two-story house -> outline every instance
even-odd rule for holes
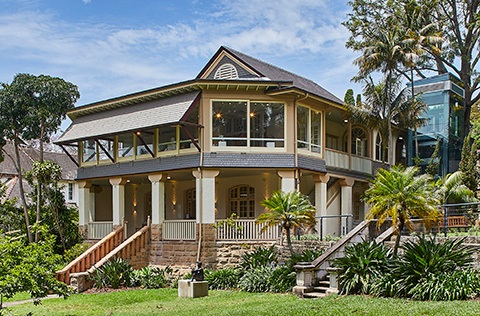
[[[176,258],[192,264],[199,249],[202,262],[215,262],[214,246],[216,241],[271,240],[279,237],[278,227],[261,234],[253,219],[266,210],[259,204],[275,190],[290,191],[296,189],[309,196],[323,222],[316,229],[323,235],[342,235],[364,217],[365,207],[360,198],[367,187],[368,178],[381,163],[375,159],[377,133],[350,122],[342,101],[312,81],[226,47],[221,47],[194,79],[93,103],[73,109],[68,114],[73,123],[56,143],[65,146],[78,146],[78,174],[80,226],[87,239],[99,239],[124,222],[128,222],[128,235],[146,225],[148,215],[152,221],[152,238],[157,254],[154,264],[168,264],[166,252],[193,252],[193,258]],[[236,218],[235,227],[222,221],[232,215]]]

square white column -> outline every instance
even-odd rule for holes
[[[215,177],[219,174],[219,170],[202,170],[201,172],[193,171],[193,175],[195,176],[196,180],[196,207],[197,211],[196,222],[203,224],[211,224],[215,223]]]
[[[156,174],[154,175],[149,175],[148,178],[151,182],[152,190],[152,224],[160,224],[164,222],[165,216],[165,183],[161,180],[165,177],[161,174]]]
[[[120,178],[113,178],[109,180],[109,181],[112,186],[112,195],[113,217],[113,225],[118,226],[123,225],[123,220],[125,216],[125,189],[126,179]]]

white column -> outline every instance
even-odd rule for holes
[[[341,188],[341,215],[353,214],[353,205],[352,188],[354,184],[354,179],[350,178],[347,178],[340,180]],[[342,218],[341,223],[342,234],[346,234],[346,225],[348,219],[348,229],[351,230],[353,225],[352,219],[348,218]]]
[[[91,183],[90,181],[79,181],[78,184],[78,196],[79,218],[79,226],[83,226],[87,225],[90,219],[91,207],[91,195],[90,191]]]
[[[281,191],[287,193],[292,191],[295,190],[295,171],[293,170],[280,170],[282,171],[277,171],[278,176],[282,177],[281,178]]]
[[[196,179],[196,222],[203,224],[211,224],[215,223],[215,177],[219,174],[219,170],[203,170],[199,172],[195,171],[192,172]]]
[[[123,225],[123,220],[125,216],[125,189],[126,179],[120,178],[113,178],[109,180],[109,181],[112,186],[112,195],[113,217],[113,227]]]
[[[160,174],[156,174],[154,175],[149,175],[148,178],[151,182],[152,190],[152,219],[151,217],[152,224],[160,224],[164,222],[165,216],[165,183],[161,181],[164,175]]]
[[[319,217],[327,214],[327,184],[330,178],[330,176],[326,174],[314,174],[315,190],[315,205],[317,221],[317,229],[319,234],[321,233],[322,237],[326,236],[326,231],[328,219],[323,219],[322,221]],[[319,227],[321,223],[322,227]]]

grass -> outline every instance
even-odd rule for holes
[[[174,315],[303,315],[392,315],[399,316],[406,315],[410,316],[419,315],[480,315],[480,303],[476,301],[430,302],[421,302],[399,299],[386,299],[361,296],[332,296],[322,299],[300,299],[290,294],[250,293],[233,291],[209,291],[209,297],[192,299],[178,298],[176,289],[161,289],[159,290],[134,290],[97,294],[81,294],[73,295],[66,300],[62,299],[51,299],[43,301],[42,306],[35,306],[31,303],[23,304],[9,308],[5,315],[25,315],[31,312],[35,315]]]
[[[31,298],[30,294],[27,292],[21,292],[16,294],[11,298],[7,298],[3,297],[3,302],[7,302],[18,301],[27,300]]]

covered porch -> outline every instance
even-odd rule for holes
[[[329,234],[339,236],[348,232],[354,225],[352,217],[345,217],[344,214],[356,214],[355,222],[364,217],[363,207],[359,203],[359,182],[352,179],[342,179],[334,178],[329,175],[305,171],[301,172],[299,182],[295,177],[298,171],[290,170],[226,169],[202,169],[177,170],[155,174],[129,176],[106,179],[97,179],[79,182],[80,194],[80,226],[86,239],[93,240],[100,239],[116,228],[125,224],[128,237],[146,225],[148,217],[152,218],[152,230],[156,230],[159,241],[196,241],[199,237],[199,227],[206,225],[213,227],[214,241],[269,241],[278,240],[283,236],[280,227],[269,227],[263,230],[263,226],[255,223],[255,219],[266,210],[259,204],[275,190],[290,191],[297,188],[304,194],[308,196],[317,210],[317,217],[329,218],[318,223],[311,233]]]

